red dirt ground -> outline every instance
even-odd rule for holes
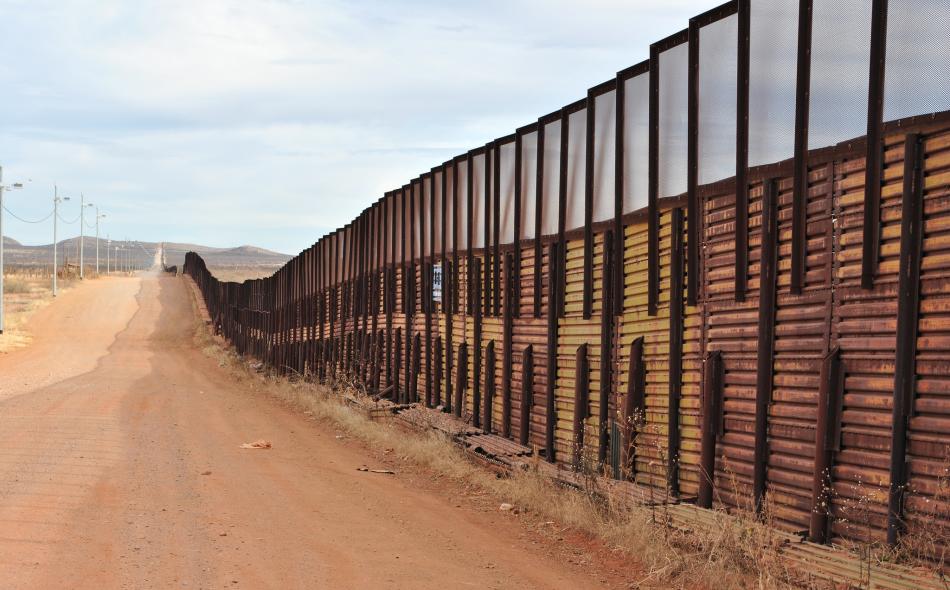
[[[30,321],[34,344],[0,358],[0,588],[629,588],[637,568],[580,535],[529,516],[498,512],[498,500],[419,470],[400,465],[395,476],[356,472],[358,465],[382,461],[381,453],[336,437],[332,427],[312,420],[243,386],[193,344],[194,319],[190,296],[181,278],[147,275],[143,277],[90,281],[65,295]],[[239,444],[261,438],[274,442],[271,450],[241,450]]]

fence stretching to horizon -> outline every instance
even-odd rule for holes
[[[950,137],[950,35],[945,28],[947,0],[737,0],[690,19],[688,28],[650,46],[650,57],[588,91],[586,97],[492,142],[451,159],[383,196],[345,227],[325,236],[268,278],[236,284],[217,281],[197,254],[189,253],[183,269],[199,286],[216,328],[239,349],[278,370],[323,381],[354,380],[376,396],[439,408],[535,450],[547,460],[577,465],[589,456],[615,476],[701,505],[768,507],[777,525],[817,541],[931,538],[930,555],[944,551],[950,522]]]

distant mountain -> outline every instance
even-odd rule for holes
[[[116,256],[121,256],[123,261],[130,261],[136,268],[149,268],[154,260],[156,244],[147,242],[129,241],[115,241],[111,242],[100,238],[99,243],[100,269],[104,269],[107,262],[111,263]],[[51,244],[37,245],[25,245],[7,236],[4,240],[4,251],[5,264],[8,268],[23,267],[51,267],[53,256]],[[58,241],[57,263],[61,265],[66,264],[78,264],[80,249],[80,241],[78,237]],[[83,240],[83,257],[87,268],[94,267],[96,262],[96,238],[87,236]]]
[[[166,261],[168,265],[183,265],[185,254],[190,251],[198,253],[210,267],[264,267],[277,269],[289,260],[292,256],[249,245],[244,245],[233,248],[219,248],[193,244],[170,243],[165,243]]]
[[[250,245],[244,245],[232,248],[222,248],[193,244],[164,242],[166,264],[182,266],[186,252],[193,251],[202,256],[210,267],[228,268],[247,267],[276,270],[292,257],[291,256]],[[100,268],[105,267],[107,255],[111,260],[117,255],[124,259],[131,257],[133,264],[140,269],[152,266],[156,250],[163,244],[151,242],[112,240],[99,239]],[[6,237],[4,243],[6,265],[14,266],[50,266],[52,262],[52,248],[51,244],[32,246],[24,245],[12,238]],[[79,256],[79,237],[59,241],[58,263],[77,264]],[[96,237],[85,236],[83,257],[86,265],[94,267],[96,259]]]

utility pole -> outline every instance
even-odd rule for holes
[[[0,334],[2,334],[4,325],[3,322],[4,315],[3,302],[4,270],[4,247],[3,224],[3,209],[4,205],[3,198],[3,190],[4,192],[2,173],[2,166],[0,166]]]
[[[80,280],[84,280],[84,225],[85,227],[84,218],[84,212],[86,207],[93,207],[93,203],[85,203],[83,194],[81,193],[80,225],[80,234],[79,257]],[[98,225],[98,218],[97,223]]]
[[[58,272],[57,265],[58,264],[57,255],[58,248],[57,239],[58,206],[60,202],[69,200],[69,197],[64,197],[60,198],[58,195],[58,186],[54,185],[53,238],[53,262],[52,285],[52,293],[55,298],[58,294],[57,276]]]
[[[4,202],[3,197],[4,191],[15,190],[23,188],[23,183],[18,183],[8,186],[3,186],[3,169],[0,165],[0,334],[3,334],[4,324],[3,322],[4,318],[3,298],[4,292],[4,245],[3,224]]]
[[[85,210],[84,194],[81,193],[80,212],[80,231],[79,254],[79,276],[80,280],[84,280],[84,208]]]
[[[106,216],[105,214],[100,214],[98,206],[96,206],[96,275],[98,278],[99,274],[99,226],[100,220]]]

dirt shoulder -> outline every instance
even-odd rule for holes
[[[577,588],[628,587],[628,577],[611,552],[531,515],[498,511],[497,498],[455,479],[438,475],[365,444],[271,398],[199,349],[194,342],[194,313],[182,280],[171,277],[146,276],[139,285],[102,292],[106,308],[135,308],[133,315],[92,369],[48,384],[44,375],[52,359],[24,366],[18,376],[26,382],[18,394],[0,399],[0,435],[8,442],[0,470],[0,586],[19,588],[71,587],[86,588],[248,587],[253,588]],[[245,450],[239,445],[262,437],[273,443],[270,450]],[[361,465],[386,466],[394,475],[357,471]],[[85,341],[67,338],[73,349],[58,352],[79,355]],[[34,356],[54,348],[32,346]]]

